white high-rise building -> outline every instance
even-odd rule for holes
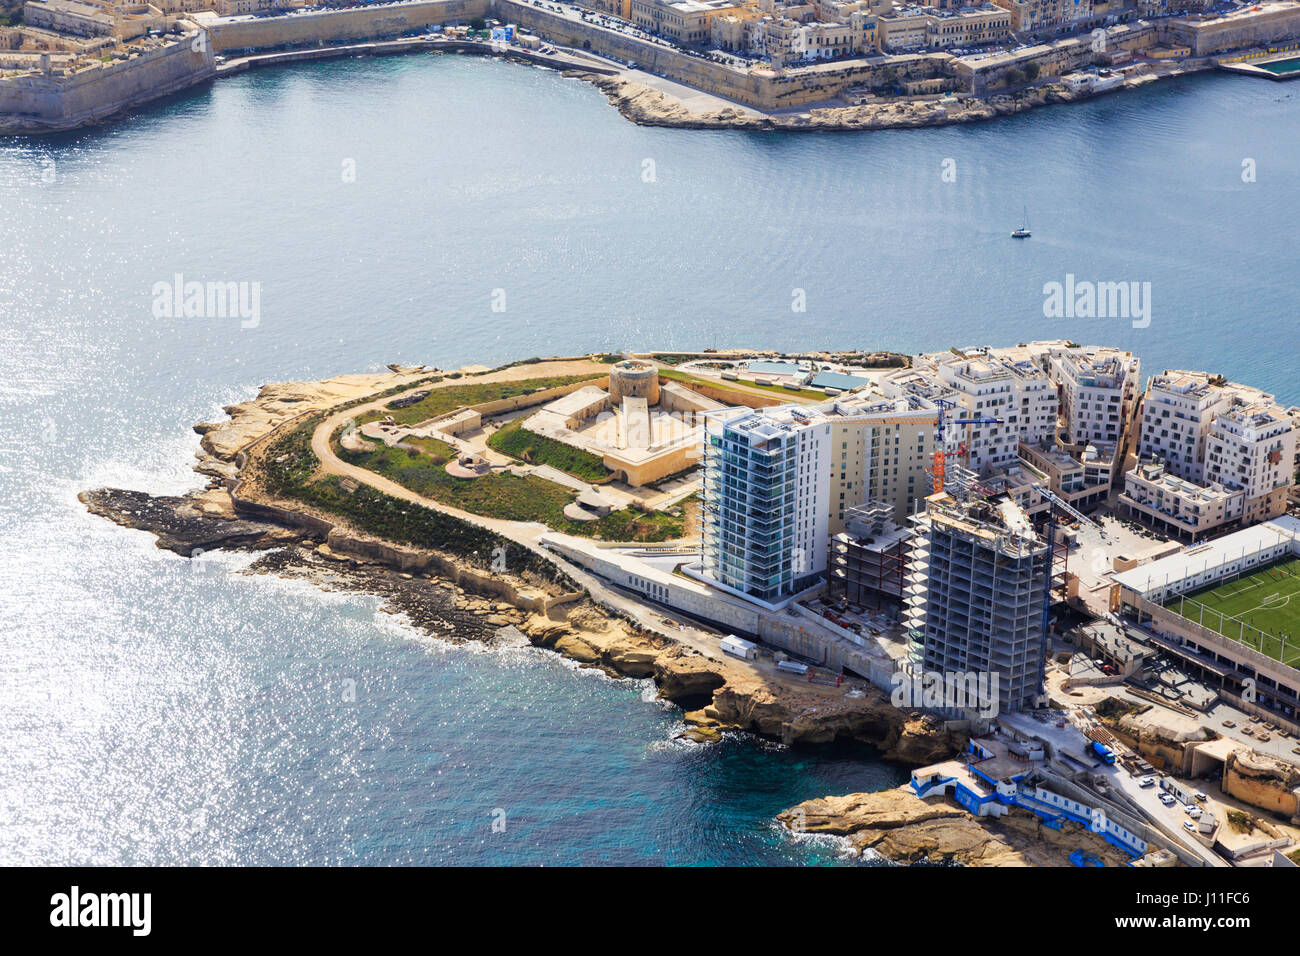
[[[1140,458],[1161,458],[1170,474],[1198,483],[1209,483],[1205,471],[1207,442],[1214,421],[1222,414],[1233,408],[1259,405],[1274,406],[1274,396],[1250,386],[1227,381],[1222,377],[1199,371],[1175,370],[1156,375],[1149,382],[1143,408],[1139,448]],[[1279,407],[1278,416],[1285,417],[1285,413]]]
[[[1140,458],[1161,458],[1169,474],[1198,483],[1204,483],[1205,443],[1214,417],[1229,404],[1230,394],[1221,381],[1203,372],[1185,371],[1167,371],[1152,378],[1148,385],[1143,407],[1139,446]]]
[[[1294,481],[1294,463],[1297,438],[1294,422],[1282,408],[1267,402],[1236,404],[1217,416],[1211,426],[1206,445],[1205,475],[1207,483],[1245,492],[1243,522],[1252,523],[1285,513],[1287,492]]]
[[[1136,514],[1174,526],[1192,537],[1234,523],[1251,524],[1285,513],[1287,495],[1295,476],[1297,422],[1265,392],[1198,371],[1168,371],[1151,379],[1144,402],[1139,445],[1140,465],[1128,473],[1120,504]],[[1188,487],[1178,487],[1171,479],[1181,479]]]
[[[798,405],[755,410],[743,408],[707,413],[705,419],[704,476],[702,491],[702,575],[720,587],[769,607],[780,607],[794,595],[819,581],[825,571],[829,533],[830,425],[817,410]]]
[[[925,377],[949,391],[945,394],[935,393],[926,397],[943,397],[960,405],[951,415],[952,420],[967,418],[1002,419],[998,424],[954,426],[948,430],[946,451],[959,454],[964,465],[981,475],[1017,467],[1019,442],[1036,443],[1050,439],[1055,429],[1057,416],[1057,392],[1047,373],[1027,355],[1012,354],[1018,350],[993,350],[986,347],[916,356],[910,375]],[[899,375],[883,383],[887,391],[908,380],[908,375]]]

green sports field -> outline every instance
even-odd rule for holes
[[[1237,640],[1273,658],[1294,666],[1300,664],[1300,559],[1291,558],[1240,577],[1170,601],[1167,607],[1187,618],[1232,639]]]

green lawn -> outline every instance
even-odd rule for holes
[[[695,376],[672,369],[660,368],[661,378],[688,384],[706,385],[723,388],[757,389],[779,395],[820,400],[827,400],[828,396],[820,390],[804,389],[776,385],[711,379]]]
[[[606,540],[653,542],[673,539],[682,536],[684,520],[661,513],[645,514],[627,509],[593,522],[572,521],[563,515],[563,508],[577,497],[572,490],[542,478],[497,472],[471,479],[457,478],[447,473],[445,465],[449,457],[436,448],[431,451],[378,446],[366,451],[348,451],[335,442],[335,451],[344,460],[382,475],[427,498],[482,516],[522,521],[536,521],[554,530],[581,536],[597,536]]]
[[[1294,665],[1300,662],[1300,559],[1290,558],[1235,579],[1171,600],[1167,606],[1187,618],[1235,640],[1239,640],[1272,658]],[[1284,656],[1282,639],[1285,635],[1287,641]]]
[[[391,415],[396,423],[412,425],[449,413],[463,406],[477,404],[578,382],[595,380],[599,377],[591,374],[574,376],[552,376],[508,382],[486,383],[472,383],[431,388],[428,395],[415,404],[404,408],[387,408],[381,411],[368,412],[358,418],[358,426]]]
[[[523,427],[523,419],[517,419],[502,427],[488,439],[488,445],[501,453],[530,464],[544,464],[589,482],[600,482],[608,477],[609,473],[599,456],[581,449],[575,448],[557,440],[534,433]]]

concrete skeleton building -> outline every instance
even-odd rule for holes
[[[926,672],[998,674],[998,711],[1008,713],[1032,707],[1042,688],[1045,646],[1041,617],[1044,580],[1048,572],[1048,545],[1034,531],[1025,513],[1009,499],[995,505],[986,501],[962,503],[944,494],[928,498],[926,512],[913,518],[915,533],[912,538],[904,588],[904,625],[910,642],[912,666]]]

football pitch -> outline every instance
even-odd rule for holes
[[[1292,666],[1300,665],[1300,559],[1291,558],[1242,576],[1169,601],[1167,607],[1186,618]]]

